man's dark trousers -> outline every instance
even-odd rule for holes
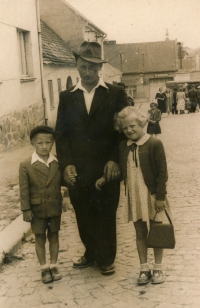
[[[101,191],[97,191],[95,187],[81,187],[77,184],[75,188],[69,190],[70,198],[75,211],[80,237],[86,249],[84,255],[88,261],[96,261],[100,266],[102,265],[106,266],[114,263],[116,252],[116,212],[119,200],[119,180],[109,182],[101,188]]]

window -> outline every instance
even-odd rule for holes
[[[19,50],[20,66],[21,76],[24,77],[29,77],[33,76],[32,56],[31,50],[30,33],[29,31],[24,31],[19,29],[17,30],[18,40]]]
[[[58,90],[59,95],[62,90],[61,79],[62,78],[59,78],[57,79],[58,89]]]
[[[133,97],[136,97],[137,95],[136,86],[131,86],[127,88],[126,89],[127,94],[129,94]]]
[[[68,76],[66,83],[66,89],[70,89],[73,85],[71,76]]]
[[[54,102],[54,95],[53,88],[53,84],[52,80],[48,80],[48,85],[49,93],[50,107],[50,108],[54,108],[55,107]]]

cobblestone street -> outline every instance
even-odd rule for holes
[[[164,144],[167,156],[169,177],[167,192],[169,200],[172,204],[174,225],[176,234],[176,246],[174,250],[165,250],[163,263],[165,275],[165,283],[158,285],[149,284],[145,286],[137,286],[136,282],[139,272],[139,262],[136,248],[134,227],[132,223],[124,224],[123,217],[123,210],[124,190],[122,184],[120,204],[117,214],[117,236],[118,242],[117,255],[115,263],[116,273],[107,277],[100,274],[99,270],[96,265],[85,269],[79,270],[72,268],[72,260],[82,255],[84,250],[79,238],[74,213],[71,205],[67,203],[67,211],[63,213],[60,235],[60,242],[59,265],[64,279],[47,285],[42,284],[40,277],[40,268],[35,255],[34,244],[32,240],[32,235],[27,236],[27,240],[16,253],[21,256],[21,260],[14,259],[11,263],[3,265],[0,277],[0,308],[26,308],[40,307],[55,308],[73,307],[88,308],[146,308],[184,308],[182,307],[200,308],[200,192],[199,188],[200,184],[200,135],[199,131],[200,113],[191,114],[163,116],[161,123],[162,134],[160,138]],[[149,255],[151,266],[153,262],[152,249],[149,249]]]

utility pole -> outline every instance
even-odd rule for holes
[[[120,59],[120,63],[121,71],[122,73],[122,68],[123,68],[122,64],[123,58],[123,53],[121,51],[119,55]]]
[[[177,43],[178,47],[178,56],[180,60],[180,69],[182,69],[182,46],[181,42],[179,42]]]

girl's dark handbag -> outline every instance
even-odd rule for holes
[[[174,228],[171,220],[166,210],[165,209],[165,213],[169,221],[169,224],[156,223],[155,220],[156,215],[155,214],[154,220],[151,224],[150,229],[147,240],[147,247],[150,248],[156,248],[169,249],[173,249],[175,246],[175,241]]]

